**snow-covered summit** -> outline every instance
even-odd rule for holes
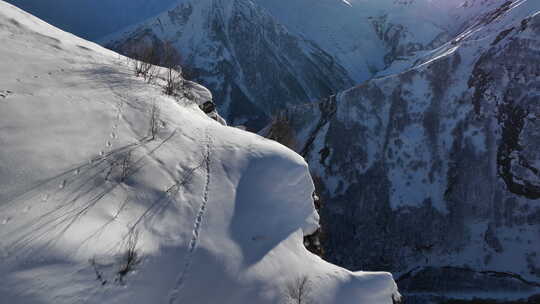
[[[299,278],[309,278],[310,296],[320,303],[372,303],[390,304],[398,292],[389,273],[351,272],[328,263],[307,251],[302,244],[304,234],[311,234],[318,226],[318,216],[312,201],[313,186],[306,163],[295,153],[281,145],[253,134],[218,124],[199,110],[195,100],[166,98],[158,85],[151,85],[136,77],[124,57],[62,31],[0,0],[0,282],[0,302],[20,304],[97,303],[276,303],[283,300],[288,286]],[[157,126],[154,140],[148,133]],[[193,83],[196,92],[207,92]]]

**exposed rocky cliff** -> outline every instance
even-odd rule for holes
[[[478,16],[452,40],[433,50],[410,59],[410,67],[399,73],[371,80],[322,101],[315,106],[309,105],[290,108],[281,117],[289,125],[287,137],[296,139],[290,145],[306,157],[313,173],[323,181],[319,190],[325,202],[321,212],[326,237],[322,244],[329,259],[352,269],[386,269],[398,273],[398,282],[405,291],[423,294],[500,292],[537,293],[540,280],[540,200],[540,2],[521,0],[501,2]]]

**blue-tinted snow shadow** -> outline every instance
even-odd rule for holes
[[[313,211],[302,207],[301,202],[284,202],[279,198],[286,198],[286,192],[291,191],[294,186],[289,185],[288,177],[281,174],[290,170],[297,170],[297,164],[286,161],[280,156],[266,156],[263,158],[255,159],[251,161],[238,183],[236,191],[235,209],[229,229],[231,237],[241,249],[243,257],[243,264],[248,267],[258,262],[273,249],[295,232],[302,228],[303,220],[309,218]]]

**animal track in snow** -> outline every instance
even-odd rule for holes
[[[113,144],[109,141],[107,141],[106,144],[107,147],[111,147],[112,145]]]
[[[11,221],[11,217],[5,217],[2,221],[2,225],[6,225],[7,224]]]
[[[63,189],[64,188],[66,184],[66,180],[64,180],[60,183],[59,188],[59,189]]]
[[[13,92],[9,90],[0,90],[0,98],[6,98],[10,95],[14,93]]]
[[[188,250],[184,267],[177,279],[176,284],[169,296],[169,304],[173,304],[177,303],[181,290],[188,275],[193,261],[195,252],[199,244],[200,234],[204,218],[207,212],[207,208],[209,197],[211,170],[211,159],[212,137],[208,128],[206,131],[206,152],[204,157],[204,161],[206,174],[206,180],[203,191],[203,199],[195,218],[194,226],[192,232],[192,237],[188,245]]]
[[[31,207],[30,206],[27,206],[23,209],[23,213],[26,213],[30,211]]]

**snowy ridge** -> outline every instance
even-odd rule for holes
[[[124,57],[59,30],[0,0],[0,183],[0,299],[16,304],[101,303],[243,303],[247,301],[270,304],[281,301],[287,284],[300,276],[308,276],[313,287],[310,295],[320,303],[374,303],[389,304],[399,295],[391,274],[385,273],[351,272],[326,262],[308,252],[303,245],[303,236],[314,232],[318,225],[318,215],[313,206],[313,186],[307,165],[301,157],[285,147],[256,135],[218,124],[198,109],[196,100],[170,98],[163,95],[161,86],[149,84],[134,76]],[[148,135],[153,104],[160,108],[159,129],[154,140]],[[209,96],[207,89],[191,83],[192,96]],[[123,272],[130,252],[135,253],[131,270]]]

